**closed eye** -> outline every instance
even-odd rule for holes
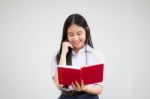
[[[69,34],[68,36],[73,36],[73,34]]]

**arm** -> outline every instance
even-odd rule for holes
[[[95,95],[100,94],[103,92],[103,86],[97,84],[91,87],[85,87],[83,91],[84,91],[90,94],[97,94]]]
[[[68,47],[74,48],[73,47],[69,42],[63,42],[61,55],[60,58],[59,65],[66,65],[66,56],[68,51]],[[55,76],[54,74],[53,80],[57,87],[60,89],[64,86],[60,84],[59,85],[58,77],[58,73],[56,70]]]
[[[63,42],[61,55],[59,63],[59,65],[66,65],[66,56],[68,52],[68,49],[70,46],[73,50],[73,47],[71,43],[67,42]]]
[[[84,83],[82,79],[81,84],[80,84],[76,81],[73,83],[72,84],[73,88],[77,91],[83,91],[87,93],[96,95],[101,94],[103,90],[103,86],[102,86],[98,84],[96,84],[91,87],[84,85]]]
[[[55,76],[54,74],[53,80],[56,85],[58,88],[59,89],[60,89],[64,86],[60,84],[59,85],[58,76],[58,72],[56,70]]]
[[[60,84],[59,85],[58,76],[58,71],[56,71],[55,76],[54,74],[53,80],[57,87],[60,89],[64,86]],[[59,65],[65,65],[66,63],[66,55],[62,53],[60,59]]]

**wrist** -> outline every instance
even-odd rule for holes
[[[86,86],[85,86],[82,91],[87,92],[88,91],[88,87]]]
[[[67,53],[67,52],[62,50],[61,55],[61,57],[66,57]]]
[[[59,60],[59,65],[66,65],[66,54],[62,53],[61,52],[60,62]]]
[[[61,53],[60,60],[62,60],[66,59],[66,54],[65,53]]]

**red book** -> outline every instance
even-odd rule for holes
[[[80,84],[82,79],[83,80],[85,85],[88,84],[96,83],[104,81],[103,80],[103,72],[104,64],[97,64],[95,65],[85,66],[81,68],[78,68],[74,66],[63,66],[59,65],[58,68],[58,74],[59,84],[67,85],[71,85],[72,82],[78,81]]]

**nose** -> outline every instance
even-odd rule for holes
[[[73,41],[78,41],[78,36],[75,35],[73,38]]]

